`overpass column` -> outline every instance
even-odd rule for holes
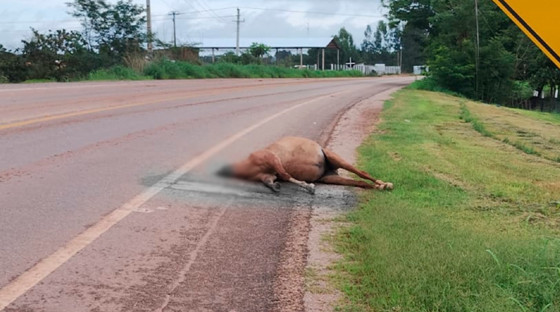
[[[325,50],[323,47],[322,52],[322,69],[324,72],[325,68]]]
[[[339,53],[340,49],[337,48],[337,70],[341,70],[340,69]]]

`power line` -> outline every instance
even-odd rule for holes
[[[366,17],[377,18],[384,17],[384,15],[373,15],[355,14],[335,13],[331,12],[311,11],[304,11],[292,10],[280,9],[266,8],[246,7],[242,7],[240,8],[253,10],[272,11],[286,12],[293,13],[318,14],[323,15],[339,16],[358,17]]]
[[[201,10],[200,10],[193,5],[190,0],[184,0],[184,2],[188,4],[191,8],[195,10],[199,10],[201,12],[207,12],[211,14],[215,20],[219,21],[220,22],[228,22],[222,18],[215,13],[214,10],[211,9],[202,5],[201,3],[196,0],[194,0],[199,7],[203,9]],[[221,10],[226,8],[222,8],[218,10]]]
[[[219,20],[223,22],[227,22],[227,21],[219,16],[211,9],[203,2],[205,1],[194,0],[196,3],[204,9],[208,10],[208,12],[209,12]]]
[[[211,16],[193,17],[181,17],[177,16],[176,19],[177,20],[190,20],[209,19],[215,19],[215,17]],[[163,18],[163,17],[164,16],[153,19],[151,20],[154,21],[165,21],[169,20],[167,18]],[[227,18],[234,17],[237,15],[224,15],[220,17]],[[168,16],[167,14],[166,16]]]
[[[203,10],[189,11],[177,12],[180,13],[183,15],[194,15],[200,13],[206,13],[210,11],[219,11],[226,10],[235,9],[235,7],[223,7],[225,8],[221,8],[210,10]],[[151,16],[166,16],[169,14],[155,14]],[[195,8],[192,6],[191,6],[191,7]]]

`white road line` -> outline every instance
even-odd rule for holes
[[[2,310],[62,265],[81,250],[90,244],[112,227],[164,189],[174,183],[179,178],[250,132],[283,115],[298,108],[334,95],[348,92],[350,91],[342,91],[328,94],[311,100],[305,101],[270,116],[235,134],[219,143],[186,163],[176,170],[123,205],[104,217],[95,224],[74,238],[65,245],[47,257],[42,260],[8,284],[0,289],[0,310]]]

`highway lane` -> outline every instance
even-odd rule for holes
[[[251,151],[285,135],[298,135],[325,141],[338,115],[357,101],[411,82],[409,77],[334,79],[197,80],[25,85],[4,85],[0,87],[0,216],[0,287],[23,286],[17,278],[111,214],[182,166],[192,163],[200,173],[210,164],[220,161],[239,159]],[[49,269],[55,271],[14,302],[8,309],[16,311],[25,309],[55,311],[61,307],[71,311],[110,310],[126,310],[139,303],[138,310],[177,309],[187,306],[221,310],[234,306],[241,310],[262,310],[271,306],[272,280],[284,242],[284,237],[297,205],[290,201],[226,196],[217,191],[211,196],[203,196],[184,185],[193,172],[180,171],[179,181],[165,185],[136,207],[135,211],[96,236],[67,261],[54,262]],[[286,192],[302,196],[298,190],[288,188]],[[186,281],[198,281],[200,285],[194,287]],[[228,281],[245,287],[226,286]],[[264,191],[256,185],[255,194]]]

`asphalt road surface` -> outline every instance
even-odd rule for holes
[[[13,311],[265,311],[274,309],[277,300],[274,290],[278,267],[292,219],[299,209],[308,209],[321,200],[334,206],[349,203],[340,187],[319,186],[315,197],[286,184],[279,195],[272,194],[263,186],[256,184],[231,185],[213,180],[210,173],[220,164],[242,158],[250,152],[286,135],[304,136],[322,142],[327,139],[338,116],[355,103],[379,93],[412,82],[407,76],[386,78],[337,79],[194,80],[14,85],[0,85],[0,310]]]

